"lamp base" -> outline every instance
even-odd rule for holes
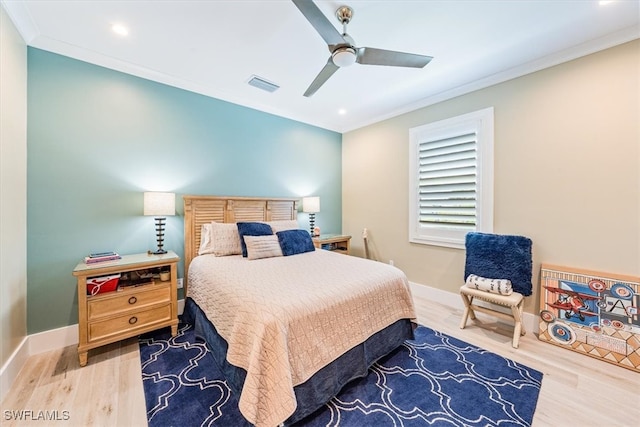
[[[150,250],[149,249],[148,254],[158,255],[165,254],[168,252],[166,250],[160,249],[156,251],[152,251]]]
[[[156,217],[155,220],[156,224],[157,246],[157,250],[153,252],[151,251],[147,251],[151,254],[159,255],[168,253],[163,248],[164,236],[164,232],[165,222],[166,218],[162,217]]]
[[[315,236],[314,232],[315,224],[315,213],[309,213],[310,235],[311,234],[312,237]]]

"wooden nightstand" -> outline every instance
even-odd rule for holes
[[[321,236],[312,238],[315,248],[325,249],[348,255],[350,250],[350,242],[351,236],[346,235],[332,234],[319,235]]]
[[[172,335],[176,335],[178,322],[177,311],[177,265],[179,258],[173,251],[162,255],[144,254],[126,255],[118,260],[91,264],[79,263],[72,272],[77,278],[78,304],[78,323],[79,335],[78,354],[81,367],[87,365],[88,351],[97,347],[164,327],[170,326]],[[123,275],[117,291],[87,295],[87,279],[117,274]],[[154,277],[142,280],[139,285],[122,286],[128,284],[124,277],[128,277],[130,285],[132,276],[139,277],[142,273],[151,274],[155,273]],[[169,271],[169,280],[161,280],[158,276],[159,271]]]

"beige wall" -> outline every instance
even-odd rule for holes
[[[411,281],[456,293],[463,280],[464,251],[408,243],[408,131],[411,127],[493,106],[495,110],[495,136],[494,233],[528,235],[534,242],[534,297],[527,300],[526,311],[536,314],[539,266],[542,262],[615,273],[640,275],[640,87],[640,40],[632,42],[368,126],[343,135],[343,232],[354,236],[353,247],[356,254],[363,254],[362,229],[368,228],[374,254],[382,261],[394,260],[396,266],[404,270]]]
[[[0,336],[1,340],[0,367],[4,365],[26,335],[26,158],[27,76],[27,47],[7,15],[5,9],[0,6],[0,319]]]

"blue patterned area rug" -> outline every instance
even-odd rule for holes
[[[296,427],[343,426],[510,426],[531,426],[542,380],[542,373],[518,363],[420,325],[415,332],[415,340],[409,341],[371,367],[367,377],[352,381],[334,398],[323,407],[296,425]],[[250,425],[239,412],[237,396],[232,393],[205,345],[196,339],[192,326],[181,324],[176,337],[171,337],[168,329],[140,337],[140,347],[143,381],[149,426],[216,426],[225,427]]]

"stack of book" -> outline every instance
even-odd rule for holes
[[[109,252],[93,253],[89,255],[84,258],[84,262],[87,264],[91,264],[96,263],[121,259],[121,256],[115,252],[111,251]]]

